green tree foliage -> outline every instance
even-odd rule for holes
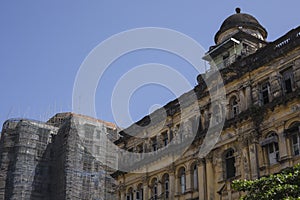
[[[232,183],[234,190],[242,192],[246,192],[246,195],[240,198],[242,200],[296,200],[294,199],[300,200],[300,164],[296,164],[293,168],[288,168],[281,171],[280,173],[259,178],[255,180],[237,180]]]

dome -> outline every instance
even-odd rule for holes
[[[230,29],[235,28],[243,27],[243,28],[255,30],[259,31],[263,38],[266,38],[267,36],[267,32],[265,28],[259,23],[257,19],[252,16],[248,14],[242,13],[240,13],[240,8],[236,8],[236,14],[234,14],[228,17],[222,24],[219,31],[216,33],[215,38],[215,42],[218,43],[220,35]]]

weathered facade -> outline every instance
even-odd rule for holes
[[[167,114],[167,118],[161,118],[159,110],[119,133],[123,136],[115,143],[120,147],[131,152],[141,153],[141,157],[133,158],[128,157],[120,161],[119,165],[128,165],[134,160],[135,165],[131,166],[128,171],[119,171],[114,174],[118,183],[117,194],[119,200],[184,199],[214,200],[219,199],[225,200],[237,199],[242,195],[232,190],[231,181],[238,179],[254,179],[276,172],[300,162],[300,27],[293,29],[278,39],[272,42],[266,42],[267,31],[253,16],[242,13],[237,9],[237,13],[227,18],[223,23],[215,38],[216,45],[211,47],[204,57],[211,64],[211,69],[205,74],[199,75],[197,79],[199,84],[191,91],[183,95],[187,101],[184,106],[175,100],[162,108]],[[214,80],[216,71],[220,72],[226,91],[225,107],[213,107],[209,94],[209,89],[216,87],[215,81],[211,81],[211,85],[206,84],[208,79]],[[221,117],[225,118],[224,125],[216,144],[208,154],[201,155],[201,146],[214,119],[216,125]],[[180,150],[182,139],[188,137],[192,132],[196,135],[193,141],[180,158],[176,157],[176,150]],[[196,93],[199,107],[199,113],[192,109],[192,102],[188,102],[189,96]],[[172,141],[176,144],[171,151],[164,151]],[[157,152],[157,156],[150,156],[144,159],[144,154]],[[166,167],[163,163],[169,163]],[[136,129],[137,125],[141,129]]]
[[[62,113],[54,116],[47,123],[24,119],[7,120],[3,126],[0,144],[0,199],[36,199],[40,200],[51,199],[99,199],[115,199],[114,190],[115,185],[114,180],[110,175],[112,169],[107,167],[107,163],[116,163],[116,156],[106,151],[110,151],[108,147],[106,138],[110,137],[112,140],[116,140],[117,131],[114,124],[84,116],[71,113]]]
[[[5,121],[3,126],[0,143],[0,199],[107,199],[131,200],[170,199],[183,200],[187,199],[212,200],[219,199],[226,200],[237,199],[242,195],[232,190],[231,181],[238,179],[254,179],[276,172],[300,162],[300,27],[293,29],[273,42],[266,42],[267,31],[253,16],[242,13],[237,9],[237,13],[226,18],[215,37],[215,46],[210,47],[203,59],[209,62],[211,69],[197,77],[198,84],[195,88],[124,130],[118,133],[114,124],[72,113],[57,114],[46,123],[23,119]],[[211,98],[214,90],[218,94],[221,81],[225,88],[225,98]],[[202,149],[212,144],[212,148],[207,151]]]

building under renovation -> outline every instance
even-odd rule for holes
[[[116,161],[116,156],[112,153],[106,153],[110,151],[108,137],[112,141],[117,139],[117,131],[114,124],[84,116],[71,113],[62,113],[56,115],[46,123],[24,119],[14,119],[6,121],[3,126],[0,144],[0,199],[13,199],[17,200],[24,199],[55,200],[62,199],[89,199],[98,200],[109,199],[114,200],[115,181],[110,175]]]

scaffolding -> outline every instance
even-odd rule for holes
[[[95,200],[106,199],[106,200],[115,199],[114,192],[115,185],[114,180],[110,175],[112,169],[104,165],[109,162],[113,163],[117,160],[111,156],[108,162],[107,150],[107,146],[102,139],[107,134],[108,124],[103,123],[79,116],[69,114],[62,120],[56,121],[52,119],[51,123],[46,123],[32,120],[22,119],[17,119],[9,120],[4,123],[0,143],[0,199],[34,199],[38,200],[63,199],[91,199]]]

